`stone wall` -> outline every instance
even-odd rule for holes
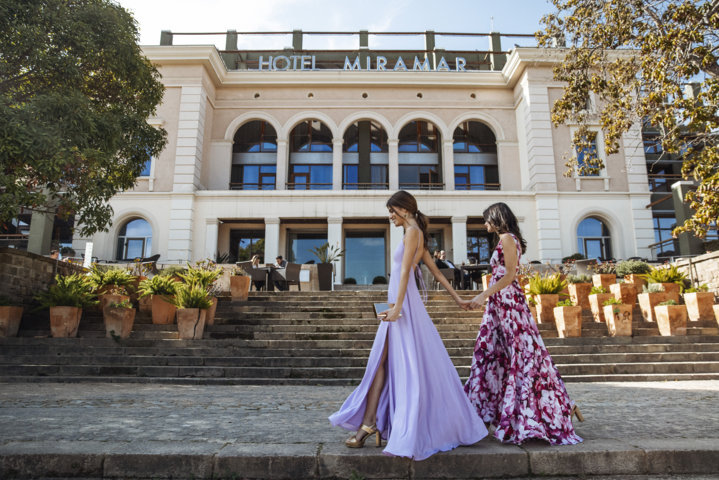
[[[48,288],[56,274],[66,275],[86,271],[80,266],[20,250],[8,248],[0,248],[0,295],[7,296],[14,300],[16,299],[24,305],[31,305],[34,297],[37,293]]]
[[[680,271],[684,272],[688,278],[692,278],[692,273],[695,283],[706,284],[715,295],[719,295],[719,251],[702,255],[689,259],[683,259],[675,262]]]

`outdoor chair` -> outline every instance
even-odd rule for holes
[[[249,267],[251,268],[245,270],[250,274],[252,286],[253,284],[257,292],[264,287],[265,291],[267,288],[266,282],[267,278],[267,271],[264,269],[258,269]]]
[[[288,291],[290,285],[297,285],[299,291],[301,291],[300,280],[300,276],[301,264],[293,263],[288,263],[284,269],[277,269],[273,271],[273,278],[278,282],[283,283]]]
[[[144,267],[147,267],[152,274],[156,274],[160,272],[157,268],[157,262],[160,258],[160,254],[156,254],[149,257],[139,259],[139,263]]]
[[[441,268],[440,271],[453,287],[454,288],[458,288],[456,287],[455,276],[455,269],[451,268]]]
[[[250,261],[245,261],[243,262],[236,262],[236,266],[241,268],[247,272],[249,272],[252,268],[252,262]]]

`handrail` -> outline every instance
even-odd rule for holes
[[[440,190],[444,189],[444,183],[400,183],[399,185],[400,189],[404,188],[408,189],[423,190]]]
[[[288,190],[331,190],[333,185],[332,183],[293,183],[287,182],[286,185]],[[309,188],[297,189],[293,187],[300,186],[311,187]],[[330,188],[310,188],[312,187],[316,187],[318,186],[327,186]]]
[[[455,190],[500,190],[501,184],[499,183],[474,183],[470,184],[461,184],[459,185],[455,184]],[[463,188],[459,187],[474,187],[476,186],[488,187],[483,189]]]
[[[371,183],[349,183],[345,182],[343,185],[343,190],[356,190],[352,188],[348,188],[346,187],[356,186],[358,190],[384,189],[389,189],[389,183],[375,183],[369,182]]]

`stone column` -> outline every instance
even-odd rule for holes
[[[388,142],[388,172],[389,188],[391,191],[395,191],[399,189],[399,164],[398,139],[389,139]]]
[[[31,218],[30,229],[28,239],[27,251],[33,253],[41,255],[50,255],[55,213],[49,213],[37,211],[33,211]]]
[[[272,261],[280,254],[279,250],[280,230],[280,218],[265,218],[265,242],[264,259],[266,263],[273,263]]]
[[[693,190],[697,187],[694,182],[682,180],[684,181],[678,181],[671,185],[676,221],[677,225],[682,225],[686,220],[692,216],[694,212],[684,200],[685,196],[689,191]],[[682,255],[691,255],[703,253],[703,244],[701,240],[690,233],[683,233],[678,236],[679,252]]]
[[[558,197],[555,193],[554,195],[537,195],[535,200],[536,214],[537,242],[537,253],[539,258],[527,260],[538,260],[544,263],[548,262],[559,263],[562,257],[560,225],[559,210],[559,201]]]
[[[332,162],[332,176],[333,190],[342,190],[343,174],[342,155],[343,157],[343,144],[344,142],[342,138],[333,138]]]
[[[194,194],[190,193],[177,194],[172,195],[168,237],[167,253],[168,257],[166,261],[184,263],[192,260],[192,240],[194,221],[193,222]]]
[[[331,247],[342,248],[343,244],[342,239],[342,229],[343,217],[328,217],[327,221],[328,223],[328,242]],[[342,259],[340,259],[333,263],[334,269],[334,284],[338,285],[342,284],[343,278],[343,266]]]
[[[444,139],[442,142],[442,174],[444,185],[444,190],[451,191],[455,190],[454,173],[454,163],[453,138],[451,139]]]
[[[457,266],[467,262],[467,216],[451,216],[452,230],[453,262]]]
[[[214,260],[218,251],[218,235],[219,223],[218,219],[206,219],[205,224],[205,244],[204,257]]]
[[[288,141],[285,139],[278,139],[277,142],[276,176],[276,190],[285,190],[287,181],[289,157]]]

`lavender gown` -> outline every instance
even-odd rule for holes
[[[329,417],[331,424],[355,431],[362,423],[366,405],[366,398],[380,361],[385,341],[388,336],[388,352],[385,384],[381,394],[377,411],[377,426],[387,443],[383,453],[422,460],[437,452],[450,450],[460,445],[470,445],[479,441],[489,433],[466,396],[458,374],[435,327],[426,310],[411,272],[402,309],[402,316],[395,322],[380,322],[369,357],[365,374],[359,386],[352,392],[338,411]],[[394,252],[388,294],[388,303],[395,303],[400,279],[404,245],[403,241]]]

